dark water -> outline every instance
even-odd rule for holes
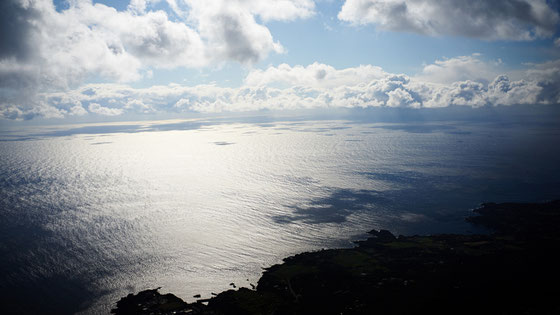
[[[41,313],[106,313],[120,297],[131,292],[161,286],[163,292],[172,292],[188,300],[198,292],[204,297],[228,288],[230,281],[245,287],[257,281],[262,269],[294,253],[326,247],[351,246],[351,240],[359,238],[372,228],[385,228],[399,234],[477,231],[462,221],[472,208],[485,201],[539,201],[560,198],[560,169],[558,165],[560,130],[557,123],[508,121],[478,122],[450,122],[376,123],[352,120],[234,122],[200,121],[77,126],[16,134],[5,132],[0,143],[0,293],[3,305],[12,310]]]

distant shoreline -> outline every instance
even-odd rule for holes
[[[171,294],[161,295],[155,288],[122,298],[112,312],[118,314],[329,314],[356,314],[387,313],[406,314],[430,312],[436,314],[494,314],[498,313],[533,314],[560,313],[560,307],[556,302],[560,289],[559,259],[550,254],[560,249],[560,200],[542,203],[486,203],[474,211],[477,215],[468,217],[466,221],[492,229],[495,233],[486,235],[443,234],[428,236],[395,236],[388,231],[371,231],[367,240],[357,242],[357,247],[346,249],[335,249],[304,253],[286,258],[283,263],[272,266],[265,271],[255,288],[241,288],[223,292],[209,299],[202,299],[190,304]]]

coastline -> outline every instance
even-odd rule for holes
[[[413,313],[458,314],[537,314],[560,313],[560,307],[556,302],[560,287],[559,259],[552,254],[560,248],[560,200],[543,203],[487,203],[474,210],[475,215],[467,218],[470,223],[490,228],[493,234],[440,234],[428,236],[396,236],[385,230],[368,232],[371,236],[366,240],[356,242],[357,246],[349,249],[333,249],[303,253],[286,258],[283,263],[267,268],[254,288],[241,288],[220,293],[213,297],[188,304],[172,294],[161,295],[156,289],[148,290],[122,298],[111,312],[118,314],[370,314],[375,312],[383,314],[409,314]]]

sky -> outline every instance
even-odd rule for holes
[[[463,106],[475,108],[520,105],[560,105],[560,2],[541,0],[339,0],[117,0],[2,0],[0,6],[0,124],[34,122],[63,122],[144,119],[163,117],[185,117],[196,114],[218,114],[301,110],[305,109],[402,108],[424,109]]]

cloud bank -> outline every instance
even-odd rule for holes
[[[254,70],[247,75],[243,85],[236,88],[207,85],[190,86],[175,84],[145,88],[133,88],[124,84],[90,84],[64,92],[50,92],[39,94],[39,101],[27,108],[15,105],[3,106],[0,110],[0,117],[8,119],[29,119],[35,117],[63,117],[84,115],[115,116],[131,113],[144,114],[195,112],[210,113],[273,110],[336,108],[396,107],[417,108],[434,108],[450,106],[469,106],[473,107],[527,104],[560,104],[560,60],[539,64],[530,65],[519,80],[510,80],[507,75],[495,74],[491,80],[482,79],[475,73],[470,76],[457,72],[457,67],[479,66],[491,69],[495,62],[485,62],[476,55],[440,60],[427,66],[416,76],[389,73],[378,67],[368,65],[338,70],[331,66],[317,63],[306,66],[292,66],[284,64],[264,70]]]
[[[95,116],[119,116],[131,113],[144,114],[187,112],[224,112],[341,107],[441,107],[453,105],[482,106],[544,103],[560,103],[560,60],[528,65],[531,69],[512,79],[505,75],[499,60],[488,62],[476,54],[440,60],[426,66],[415,76],[390,73],[375,65],[363,65],[339,70],[327,64],[315,63],[306,66],[284,64],[250,71],[239,88],[229,88],[212,85],[189,86],[174,84],[144,88],[133,88],[126,84],[152,74],[152,69],[198,68],[215,67],[228,61],[250,65],[263,60],[270,54],[283,52],[284,48],[272,35],[265,23],[269,21],[289,21],[308,18],[315,14],[315,3],[311,0],[195,0],[131,0],[127,8],[121,11],[89,0],[73,0],[68,2],[68,7],[57,10],[50,0],[2,0],[0,6],[0,118],[22,120],[38,117],[55,118],[90,115]],[[558,14],[543,0],[452,1],[418,0],[346,0],[338,15],[339,19],[356,24],[374,24],[381,29],[413,32],[432,35],[458,35],[486,39],[529,40],[553,35],[559,20]],[[80,84],[93,80],[114,82],[105,84]],[[166,13],[160,9],[165,5],[168,9]]]
[[[559,14],[544,0],[448,0],[444,1],[432,0],[346,0],[338,16],[340,20],[360,25],[371,24],[382,30],[411,32],[415,33],[435,36],[448,35],[456,35],[488,40],[528,40],[552,36],[556,30],[556,26],[559,20]]]

